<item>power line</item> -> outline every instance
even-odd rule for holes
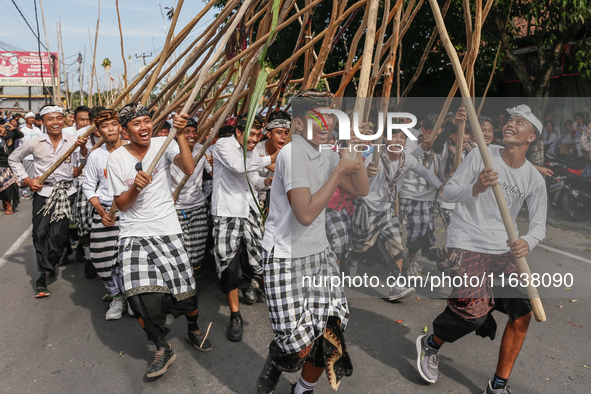
[[[39,29],[37,29],[37,34],[36,34],[26,18],[25,17],[19,7],[15,1],[16,0],[12,0],[12,2],[23,19],[31,31],[37,39],[40,44],[47,50],[46,46],[40,42]],[[35,4],[35,11],[36,9],[36,2]]]

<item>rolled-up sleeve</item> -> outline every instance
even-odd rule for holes
[[[29,177],[29,176],[22,163],[23,159],[34,152],[31,146],[30,141],[26,141],[23,143],[10,154],[8,160],[11,170],[16,174],[20,181],[24,180],[24,179]]]

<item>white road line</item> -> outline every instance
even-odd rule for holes
[[[9,257],[15,252],[18,250],[18,249],[27,238],[31,236],[32,230],[32,223],[25,231],[12,245],[4,254],[0,259],[0,267],[1,267],[7,262]]]
[[[591,260],[563,251],[543,244],[538,245],[542,247],[552,251],[566,256],[575,259],[586,263],[591,264]]]

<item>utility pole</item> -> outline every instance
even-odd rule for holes
[[[149,53],[135,54],[135,57],[138,58],[142,58],[143,63],[143,67],[140,69],[140,73],[144,66],[145,67],[146,67],[146,63],[145,58],[148,57],[152,57],[152,53],[151,52]]]
[[[82,63],[82,55],[80,51],[78,57],[77,62],[79,62],[79,73],[80,93],[80,104],[81,106],[84,105],[83,83]]]

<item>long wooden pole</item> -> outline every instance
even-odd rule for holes
[[[437,25],[442,41],[450,59],[462,94],[469,118],[485,167],[493,167],[493,163],[489,154],[473,103],[470,99],[470,92],[463,73],[462,68],[455,49],[448,34],[438,5],[436,0],[429,0]],[[531,285],[531,271],[525,258],[516,258],[517,265],[522,274],[526,275],[528,279],[527,293],[530,299],[534,315],[537,321],[542,322],[546,321],[546,315],[541,301],[537,289]],[[519,239],[500,185],[496,184],[492,189],[500,211],[503,222],[509,238],[510,244]]]

